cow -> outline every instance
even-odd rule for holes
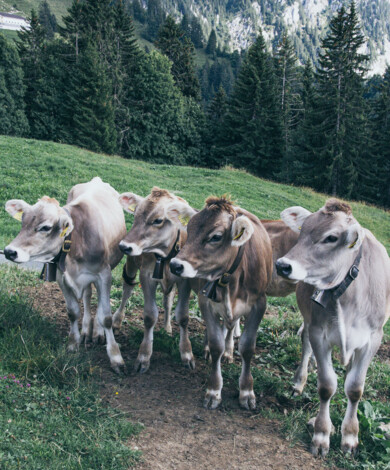
[[[152,352],[154,327],[158,317],[158,310],[156,302],[156,289],[159,283],[164,294],[164,307],[165,313],[164,326],[167,331],[171,332],[170,316],[176,284],[178,292],[178,301],[175,313],[180,329],[180,341],[179,346],[182,362],[190,369],[195,369],[195,362],[188,333],[189,307],[189,301],[191,290],[191,281],[173,275],[169,270],[169,262],[177,253],[186,240],[186,224],[196,211],[190,207],[186,201],[164,189],[154,187],[149,195],[145,198],[132,193],[122,193],[119,199],[125,211],[134,214],[134,221],[131,229],[119,244],[119,248],[128,256],[140,258],[140,279],[144,297],[144,337],[140,347],[135,366],[136,371],[143,373],[149,369]],[[121,315],[114,315],[114,326],[119,328],[122,320]],[[172,203],[176,205],[174,209],[167,209]]]
[[[271,241],[273,258],[273,266],[272,279],[266,291],[267,296],[274,297],[283,297],[296,292],[298,282],[279,276],[276,270],[276,261],[287,253],[296,243],[298,238],[298,234],[292,230],[281,220],[266,220],[260,219],[269,236]],[[295,373],[293,380],[293,388],[292,395],[295,396],[302,394],[305,385],[307,380],[309,363],[315,364],[315,362],[310,344],[307,325],[304,322],[299,331],[302,342],[302,354],[300,363]]]
[[[190,219],[187,230],[188,235],[186,243],[177,256],[170,261],[170,268],[174,275],[192,279],[200,279],[204,285],[198,298],[200,309],[206,324],[212,367],[204,402],[205,408],[216,409],[221,402],[222,381],[221,368],[221,360],[225,347],[222,321],[229,331],[233,330],[238,319],[242,316],[246,317],[244,329],[239,341],[239,349],[242,359],[242,371],[239,382],[240,390],[239,401],[241,406],[247,409],[256,409],[256,400],[253,390],[253,379],[250,369],[251,359],[254,353],[258,326],[266,309],[266,290],[271,280],[272,272],[272,249],[268,234],[256,216],[234,205],[228,197],[208,197],[204,208]],[[173,202],[166,210],[181,210]]]
[[[281,213],[283,221],[299,234],[296,245],[276,263],[277,272],[286,279],[301,281],[297,289],[298,304],[308,327],[310,342],[317,362],[320,408],[314,423],[314,431],[311,450],[314,455],[328,453],[332,425],[329,413],[330,401],[337,389],[337,377],[332,364],[332,348],[339,347],[341,364],[348,367],[344,387],[348,402],[347,409],[341,428],[342,437],[341,444],[342,450],[347,453],[354,453],[358,446],[358,435],[359,427],[357,415],[358,404],[363,392],[367,370],[373,357],[379,348],[383,334],[383,327],[390,314],[390,259],[384,247],[369,230],[362,227],[353,216],[350,205],[336,199],[330,199],[319,211],[312,213],[301,207],[291,207]]]
[[[110,305],[111,271],[124,256],[117,246],[126,233],[126,229],[123,211],[118,201],[119,194],[108,184],[96,177],[89,182],[75,185],[69,193],[66,205],[62,208],[56,199],[44,196],[33,206],[22,200],[13,199],[8,201],[5,206],[8,213],[22,222],[22,227],[16,238],[5,248],[4,253],[7,259],[19,263],[35,260],[46,262],[59,259],[56,271],[56,277],[65,298],[70,324],[68,350],[75,351],[81,342],[86,342],[93,336],[94,342],[103,342],[105,337],[107,344],[107,352],[112,367],[117,374],[124,369],[124,362],[113,334],[111,309]],[[134,286],[131,281],[135,276],[137,270],[129,258],[124,270],[124,276],[127,281],[123,295],[122,304],[126,302]],[[98,298],[97,313],[94,324],[91,319],[90,303],[93,283],[96,287]],[[78,327],[78,320],[80,316],[80,307],[78,301],[83,298],[84,308],[81,336]]]

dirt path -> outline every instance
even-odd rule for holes
[[[132,369],[137,353],[136,348],[130,348],[127,334],[128,325],[118,337],[124,359],[129,369],[128,375],[119,378],[110,370],[104,346],[96,347],[94,361],[101,366],[101,393],[104,400],[117,408],[129,413],[130,419],[144,424],[144,430],[130,442],[130,446],[139,448],[143,454],[143,460],[137,468],[141,470],[181,470],[272,469],[283,470],[325,468],[319,460],[312,457],[306,448],[297,444],[293,447],[281,436],[278,422],[262,418],[258,414],[240,409],[238,405],[238,393],[236,389],[224,387],[222,407],[215,411],[204,410],[202,404],[209,367],[202,358],[197,358],[196,371],[189,371],[166,353],[154,353],[149,371],[143,375],[135,374]],[[45,283],[42,287],[30,291],[35,303],[45,315],[56,318],[66,335],[68,326],[64,299],[57,285]],[[133,318],[133,322],[140,326],[140,319]],[[266,406],[260,399],[257,407]]]

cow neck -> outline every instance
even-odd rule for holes
[[[72,232],[65,236],[60,251],[51,261],[44,264],[40,277],[42,279],[46,281],[52,282],[56,281],[56,272],[58,267],[63,274],[66,270],[65,261],[66,257],[70,250],[72,242],[71,238]],[[69,217],[71,218],[70,212],[65,208],[61,208],[66,212]]]
[[[166,257],[163,257],[157,254],[154,255],[156,259],[156,261],[152,277],[155,279],[159,279],[159,280],[163,279],[165,263],[173,258],[179,253],[180,249],[180,243],[179,245],[180,237],[180,229],[178,229],[178,231],[177,236],[172,248],[169,253]]]
[[[362,245],[361,245],[358,253],[353,263],[343,281],[338,285],[333,288],[325,290],[316,290],[310,299],[319,305],[325,309],[331,300],[336,300],[343,295],[350,285],[357,277],[359,273],[358,267],[360,263],[362,255]]]
[[[232,276],[240,264],[244,253],[244,245],[241,245],[238,251],[235,259],[232,265],[229,270],[224,273],[220,278],[213,281],[207,281],[203,287],[201,291],[202,294],[214,302],[218,302],[218,303],[222,301],[222,289],[225,289],[228,285],[230,281]]]

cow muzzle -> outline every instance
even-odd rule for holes
[[[142,254],[142,250],[139,246],[134,243],[130,243],[130,244],[123,241],[122,240],[119,244],[119,249],[125,254],[131,256],[138,256]]]
[[[170,263],[170,270],[173,274],[177,276],[181,276],[184,270],[184,265],[177,260],[176,259],[172,259]]]
[[[10,245],[4,249],[4,254],[6,258],[7,259],[14,262],[19,263],[26,262],[30,260],[30,255],[23,250],[14,247]]]
[[[180,259],[174,258],[170,261],[170,269],[171,271],[174,275],[183,277],[188,278],[192,278],[196,277],[198,271],[194,269],[189,262]]]
[[[281,260],[277,260],[275,265],[276,267],[277,274],[280,276],[287,278],[289,277],[292,271],[292,267],[291,264],[284,262]]]

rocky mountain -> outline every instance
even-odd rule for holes
[[[266,38],[270,44],[276,43],[282,31],[287,29],[294,42],[299,58],[303,63],[309,56],[315,62],[321,37],[325,35],[330,18],[344,2],[347,7],[350,2],[339,0],[160,0],[165,10],[179,17],[185,12],[193,14],[200,19],[206,38],[212,29],[216,30],[220,48],[232,51],[236,49],[245,49],[251,44],[259,29],[261,27]],[[390,64],[390,0],[356,0],[356,4],[361,20],[362,29],[367,39],[367,52],[371,56],[370,73],[382,73],[386,67],[386,63]]]

